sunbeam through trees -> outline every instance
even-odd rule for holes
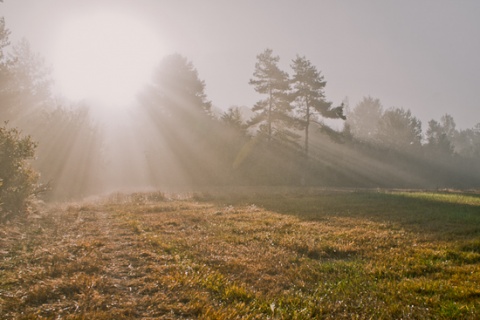
[[[343,103],[334,108],[325,93],[326,79],[311,61],[299,55],[291,62],[292,76],[279,68],[280,57],[268,48],[258,55],[249,84],[264,98],[251,107],[232,107],[223,114],[214,109],[205,92],[206,84],[192,62],[178,53],[163,57],[154,72],[150,83],[142,90],[132,108],[124,111],[123,119],[112,114],[110,124],[96,120],[91,111],[97,107],[89,102],[73,103],[52,94],[50,71],[41,56],[33,52],[26,40],[10,45],[9,31],[1,19],[1,66],[0,115],[10,128],[18,128],[38,145],[35,158],[29,162],[40,174],[39,182],[48,187],[42,196],[46,199],[72,199],[117,190],[237,185],[304,185],[330,187],[475,188],[480,184],[479,162],[480,146],[479,125],[471,129],[457,130],[453,117],[447,114],[439,120],[431,120],[424,134],[421,123],[409,109],[398,107],[384,109],[379,99],[367,97],[353,108]],[[328,119],[343,122],[343,130],[331,129]]]
[[[466,0],[462,5],[446,0],[431,2],[313,1],[122,1],[0,0],[0,213],[0,319],[480,319],[480,114],[475,106],[480,72],[480,6]]]

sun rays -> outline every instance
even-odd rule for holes
[[[55,49],[55,55],[53,60],[54,76],[62,93],[69,99],[78,100],[90,100],[109,107],[116,107],[131,103],[138,92],[150,79],[152,71],[161,58],[162,50],[158,35],[145,24],[133,16],[119,13],[98,12],[94,14],[79,17],[69,20],[63,27],[59,33]]]

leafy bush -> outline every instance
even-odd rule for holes
[[[19,130],[14,128],[8,129],[6,123],[0,130],[0,221],[4,220],[14,215],[20,214],[25,211],[26,200],[34,193],[36,184],[38,179],[38,175],[30,166],[27,160],[33,158],[36,145],[29,136],[22,137]]]

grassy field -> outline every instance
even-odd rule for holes
[[[118,195],[94,202],[49,206],[30,214],[28,219],[14,221],[0,227],[0,314],[2,319],[311,319],[480,319],[480,195],[475,193],[290,189],[238,189],[233,192],[214,192],[178,195],[161,193]]]

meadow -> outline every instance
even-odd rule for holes
[[[215,190],[193,193],[152,193],[116,194],[94,201],[43,206],[31,211],[26,219],[18,219],[0,226],[0,314],[2,319],[387,319],[479,319],[480,313],[480,194],[476,192],[379,190],[286,189],[238,188],[234,190]]]

